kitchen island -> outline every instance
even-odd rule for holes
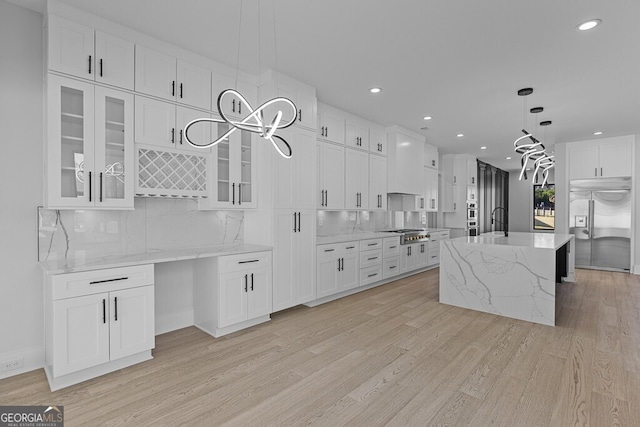
[[[463,237],[442,241],[440,265],[440,302],[451,305],[547,325],[555,325],[555,298],[556,282],[564,281],[573,282],[575,265],[574,236],[569,234],[511,232],[506,237],[503,232],[495,232],[473,237]]]

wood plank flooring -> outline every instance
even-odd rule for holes
[[[557,285],[557,327],[549,327],[438,304],[438,273],[435,269],[314,308],[300,307],[274,314],[272,321],[216,340],[194,327],[158,336],[152,360],[51,394],[42,369],[0,381],[0,405],[65,405],[66,426],[213,426],[221,425],[244,426],[381,426],[469,425],[476,426],[626,426],[637,425],[640,418],[640,276],[600,271],[578,270],[576,283]]]

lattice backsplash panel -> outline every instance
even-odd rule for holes
[[[207,197],[207,167],[208,157],[199,155],[164,151],[143,147],[138,147],[138,182],[136,196],[157,197]]]

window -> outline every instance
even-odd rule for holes
[[[544,188],[540,185],[534,185],[533,198],[533,230],[555,230],[555,188],[554,184],[547,184]]]

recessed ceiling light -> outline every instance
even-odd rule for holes
[[[508,156],[504,159],[509,160],[511,160],[511,158],[512,157]]]
[[[458,136],[457,137],[459,138],[465,136],[461,133],[456,135]]]
[[[369,91],[372,93],[376,94],[381,92],[383,90],[379,87],[372,87]]]
[[[430,116],[426,116],[422,118],[425,120],[430,120],[433,118]]]
[[[488,148],[485,146],[481,146],[480,148],[481,150],[485,150]]]
[[[593,19],[582,23],[576,27],[577,30],[582,31],[586,31],[594,28],[603,22],[599,19]]]
[[[601,135],[604,133],[601,131],[597,131],[592,134],[594,135]]]

